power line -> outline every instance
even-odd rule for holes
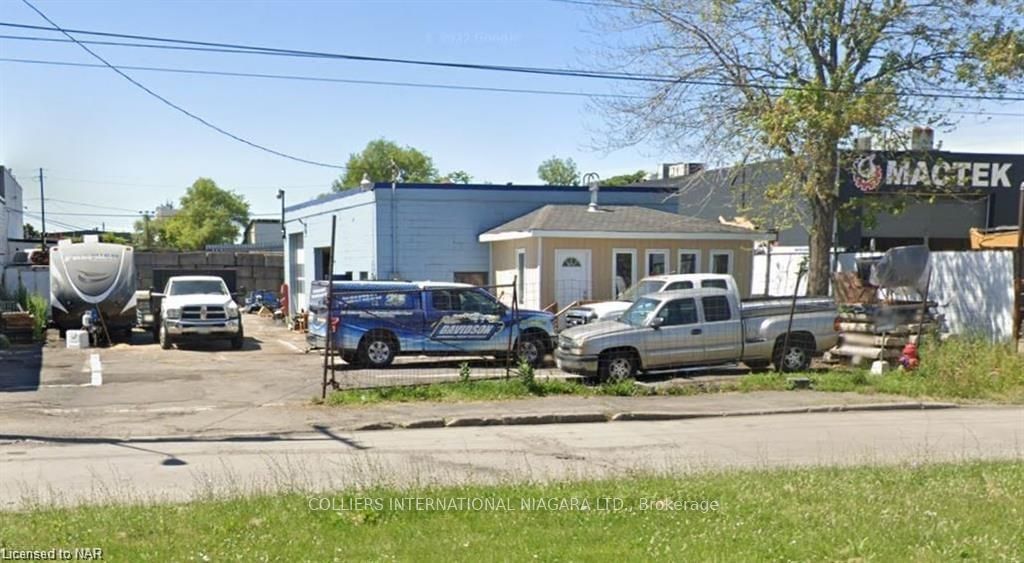
[[[99,205],[81,202],[79,202],[47,197],[45,201],[54,202],[95,208],[119,211],[135,211],[128,208],[115,207]],[[28,198],[24,201],[39,201],[41,198]]]
[[[232,133],[218,126],[174,103],[153,91],[113,65],[101,56],[79,41],[67,31],[63,29],[36,7],[28,0],[21,0],[25,4],[50,24],[55,29],[77,44],[88,53],[125,79],[151,96],[211,129],[230,138],[254,148],[277,156],[298,162],[323,167],[337,169],[344,169],[345,167],[298,157],[276,150],[254,142]]]
[[[645,97],[638,95],[616,94],[560,90],[491,87],[453,84],[349,79],[303,75],[288,75],[210,70],[144,66],[118,65],[119,69],[126,70],[250,78],[303,81],[369,85],[467,91],[478,91],[504,93],[563,96],[595,98],[636,99]],[[0,62],[93,68],[107,68],[100,64],[32,59],[0,58]],[[970,115],[978,115],[1024,117],[1023,113],[953,110],[948,110],[947,113]],[[134,184],[96,181],[90,183],[107,183],[119,185],[145,186],[141,184]],[[292,188],[309,187],[324,187],[318,184],[306,186],[291,186]],[[152,185],[151,187],[177,187]],[[258,188],[276,188],[270,186]]]
[[[722,81],[682,79],[669,75],[539,67],[515,66],[370,56],[289,49],[237,44],[177,39],[162,37],[73,29],[66,30],[5,22],[0,22],[0,26],[49,31],[60,31],[80,45],[84,43],[131,47],[166,48],[170,46],[132,43],[81,41],[72,37],[69,33],[177,44],[191,46],[173,48],[188,50],[312,58],[320,58],[382,63],[492,71],[554,76],[644,82],[685,84],[699,86],[734,87],[732,83]],[[900,95],[937,98],[1004,101],[1024,101],[1024,97],[994,96],[980,93],[958,94],[935,88],[916,91],[895,91]],[[820,91],[841,93],[849,90],[778,84],[751,84],[751,86],[768,89],[790,91]],[[62,41],[58,39],[33,37],[28,40]],[[5,38],[23,38],[19,36],[9,36]]]

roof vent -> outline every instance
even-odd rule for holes
[[[591,172],[584,176],[583,180],[589,184],[590,200],[588,207],[588,212],[596,212],[600,210],[598,204],[598,198],[600,186],[599,183],[599,176],[595,173]]]

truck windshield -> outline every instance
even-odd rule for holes
[[[168,295],[190,295],[199,294],[228,295],[222,282],[215,280],[192,280],[190,281],[176,281],[171,284]]]
[[[642,326],[648,315],[657,308],[659,301],[655,299],[645,298],[640,298],[628,309],[622,315],[619,320],[627,324],[634,326]]]
[[[661,288],[664,282],[656,280],[642,280],[619,295],[618,300],[634,302],[639,298],[652,293],[658,292]]]

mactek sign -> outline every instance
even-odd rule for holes
[[[955,225],[945,224],[945,232],[962,232],[965,240],[971,227],[989,228],[1016,224],[1021,184],[1024,180],[1024,154],[991,154],[930,151],[897,152],[872,151],[848,154],[847,164],[841,168],[840,203],[852,202],[862,198],[884,197],[900,193],[922,197],[910,206],[917,208],[916,219],[898,219],[898,225],[904,232],[889,236],[908,239],[925,236],[929,229],[926,223],[932,215],[927,211],[933,203],[945,205],[945,212],[935,211],[934,217],[949,217],[949,205],[964,205],[964,212]],[[850,248],[864,248],[868,240],[862,236],[863,228],[855,210],[853,220],[839,229],[839,245]],[[897,230],[890,221],[888,230]]]
[[[996,156],[986,159],[984,155],[970,155],[982,158],[978,160],[960,160],[937,156],[926,155],[922,158],[909,155],[885,155],[872,152],[854,158],[849,170],[853,183],[861,192],[870,193],[878,191],[883,186],[895,188],[918,187],[946,189],[967,188],[1016,188],[1011,179],[1014,163],[1008,160],[999,160]]]

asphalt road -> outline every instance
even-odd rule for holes
[[[943,410],[889,411],[713,418],[676,421],[433,429],[338,433],[327,428],[283,438],[259,437],[207,440],[180,438],[127,441],[83,438],[0,442],[0,506],[10,508],[28,503],[120,502],[155,499],[182,501],[201,495],[283,490],[322,491],[357,485],[390,484],[496,482],[608,476],[633,471],[680,472],[729,467],[767,467],[818,464],[835,465],[1005,458],[1024,459],[1024,408],[966,408]]]

